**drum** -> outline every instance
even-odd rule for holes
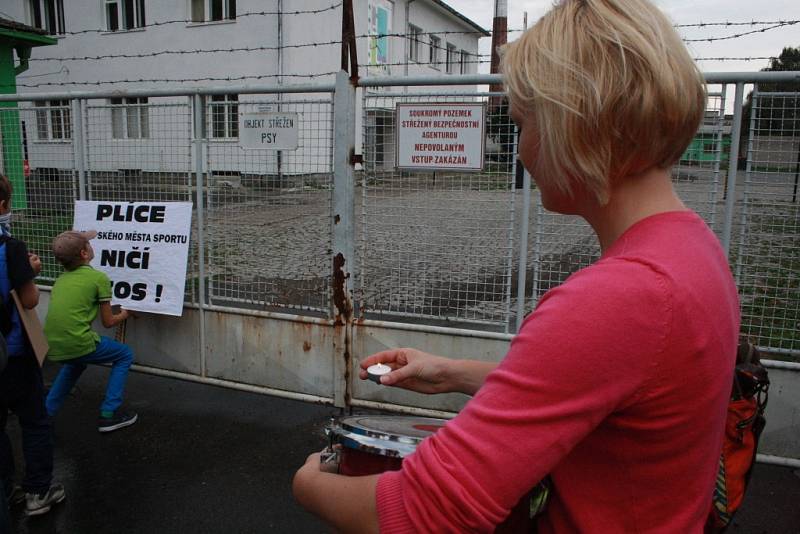
[[[338,473],[349,476],[358,476],[381,473],[385,471],[400,470],[403,458],[411,454],[422,441],[444,426],[447,420],[432,418],[409,416],[358,415],[345,417],[333,422],[326,430],[330,443],[330,450],[336,452],[334,461],[338,461]]]
[[[333,421],[326,429],[330,444],[322,456],[323,469],[349,476],[359,476],[377,474],[387,471],[401,469],[403,458],[413,453],[421,442],[444,426],[447,420],[443,419],[409,416],[358,415],[345,417]],[[527,532],[531,530],[531,495],[525,495],[514,508],[507,519],[497,527],[495,533]]]

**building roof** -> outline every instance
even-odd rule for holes
[[[12,20],[0,17],[0,41],[8,40],[13,45],[39,46],[56,44],[57,40],[49,36],[45,30],[26,25]]]
[[[47,35],[47,32],[45,30],[26,25],[19,22],[4,18],[0,17],[0,29],[9,29],[19,31],[34,33],[42,35]]]
[[[472,28],[477,32],[482,34],[481,37],[487,37],[491,35],[491,33],[453,8],[448,5],[442,0],[429,0],[434,4],[440,7],[444,10],[458,19],[466,25]]]

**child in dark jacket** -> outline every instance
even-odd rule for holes
[[[53,505],[64,500],[65,492],[61,484],[52,484],[53,452],[51,425],[44,403],[44,388],[41,370],[20,320],[11,292],[13,289],[26,309],[34,309],[38,303],[39,294],[34,278],[42,268],[38,255],[29,253],[24,242],[10,236],[12,185],[6,176],[0,175],[0,328],[7,344],[8,358],[6,367],[0,374],[0,478],[5,491],[0,497],[0,507],[6,512],[7,503],[13,505],[25,503],[27,515],[40,515],[48,512]],[[25,463],[25,473],[21,487],[14,484],[14,459],[10,441],[5,431],[9,410],[17,416],[22,433],[22,446]]]

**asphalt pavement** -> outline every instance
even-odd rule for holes
[[[90,366],[55,421],[55,479],[65,485],[68,498],[43,517],[28,518],[18,509],[11,515],[15,534],[178,534],[284,532],[295,534],[326,532],[326,527],[296,504],[291,494],[291,477],[309,453],[320,450],[325,444],[323,428],[339,409],[137,373],[129,375],[127,408],[137,411],[141,419],[134,426],[104,435],[97,432],[96,417],[108,370]],[[748,495],[730,533],[800,534],[800,472],[794,469],[758,464]],[[12,417],[9,430],[19,455],[18,426]],[[55,369],[48,365],[45,375],[50,377]]]

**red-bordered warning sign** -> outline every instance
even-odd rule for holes
[[[442,170],[481,171],[484,165],[485,135],[485,105],[481,103],[400,103],[396,105],[395,116],[397,128],[396,143],[396,167],[401,169],[424,170]]]

